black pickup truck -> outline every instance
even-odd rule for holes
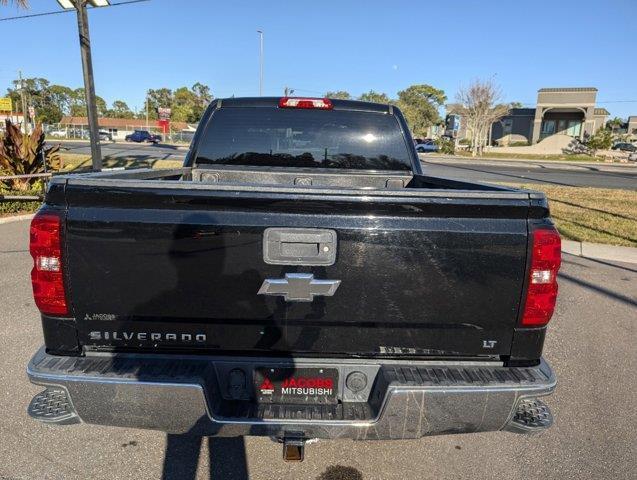
[[[31,382],[47,387],[30,402],[29,413],[41,421],[60,424],[80,422],[205,435],[266,435],[283,442],[285,459],[302,459],[304,442],[309,438],[404,439],[440,434],[505,430],[522,433],[543,430],[552,424],[551,412],[539,398],[553,392],[557,381],[541,354],[547,325],[555,306],[561,240],[549,217],[546,198],[541,193],[433,177],[424,174],[403,116],[395,106],[343,100],[287,98],[234,98],[213,101],[203,117],[182,169],[113,171],[54,177],[31,227],[32,278],[35,301],[41,313],[45,343],[27,367]]]

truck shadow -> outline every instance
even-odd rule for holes
[[[170,260],[162,269],[162,278],[167,280],[167,288],[155,296],[137,305],[133,313],[140,318],[147,316],[161,318],[158,312],[164,311],[174,302],[180,301],[175,292],[191,292],[211,278],[215,278],[218,298],[227,298],[235,291],[253,287],[254,295],[244,317],[249,318],[256,312],[269,312],[263,320],[262,334],[252,347],[258,352],[276,351],[277,360],[292,358],[288,352],[294,349],[311,349],[319,335],[319,330],[313,326],[304,327],[303,332],[291,345],[283,331],[287,318],[287,307],[283,299],[277,299],[273,305],[268,306],[264,297],[255,295],[263,280],[262,273],[256,268],[230,273],[227,269],[226,255],[229,249],[237,249],[243,252],[255,249],[261,252],[261,243],[252,241],[235,241],[229,244],[223,235],[218,235],[214,227],[204,227],[196,216],[188,216],[172,228],[172,241],[161,254]],[[223,426],[212,422],[206,414],[186,434],[167,434],[162,474],[162,479],[195,479],[207,456],[210,479],[239,480],[249,479],[244,437],[231,437],[217,436]],[[320,318],[325,315],[324,299],[317,299],[312,306],[309,319]],[[299,267],[282,267],[279,272],[280,277],[292,271],[297,271]],[[264,429],[253,426],[248,434],[264,435]],[[269,378],[274,381],[284,379],[273,373]],[[251,391],[252,377],[250,372],[247,389]],[[205,319],[203,323],[214,323],[215,319]],[[252,402],[255,394],[250,394]],[[224,416],[219,411],[214,414]]]
[[[247,459],[243,437],[220,438],[214,437],[207,437],[207,452],[202,450],[204,437],[186,434],[182,435],[167,434],[166,446],[162,475],[162,480],[187,480],[196,478],[199,462],[208,454],[209,478],[213,480],[229,479],[238,480],[248,479]]]

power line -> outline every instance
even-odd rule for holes
[[[637,103],[637,100],[606,100],[604,101],[597,101],[596,104],[605,104],[624,103]],[[536,106],[536,102],[518,102],[512,101],[514,102],[507,102],[510,103],[519,103],[526,107],[526,106],[531,107]]]
[[[56,11],[48,12],[32,14],[10,17],[0,18],[0,21],[7,21],[46,16],[68,13],[75,10],[60,10]],[[129,0],[126,1],[110,4],[111,7],[118,6],[126,5],[151,1],[149,0]],[[90,9],[97,8],[104,8],[102,7],[94,7]]]

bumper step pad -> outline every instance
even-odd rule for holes
[[[536,398],[528,398],[520,401],[516,411],[511,421],[508,426],[507,430],[519,433],[529,433],[542,431],[550,427],[553,422],[553,416],[548,406],[542,401]]]
[[[72,424],[79,423],[80,420],[74,411],[65,389],[56,387],[48,387],[33,398],[28,407],[28,414],[33,418],[46,423],[65,424]]]

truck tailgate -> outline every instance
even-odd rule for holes
[[[66,188],[67,209],[66,238],[70,298],[82,344],[91,347],[164,351],[238,352],[265,355],[322,355],[466,357],[509,354],[518,314],[526,267],[528,199],[521,195],[473,192],[421,192],[420,196],[393,197],[376,194],[325,195],[173,189],[165,181],[162,188],[100,187],[69,184]],[[264,262],[263,240],[266,228],[321,229],[336,231],[337,251],[333,265],[278,265]],[[314,279],[341,281],[333,296],[316,296],[312,302],[285,301],[283,296],[258,295],[266,279],[283,279],[290,273],[312,274]]]

